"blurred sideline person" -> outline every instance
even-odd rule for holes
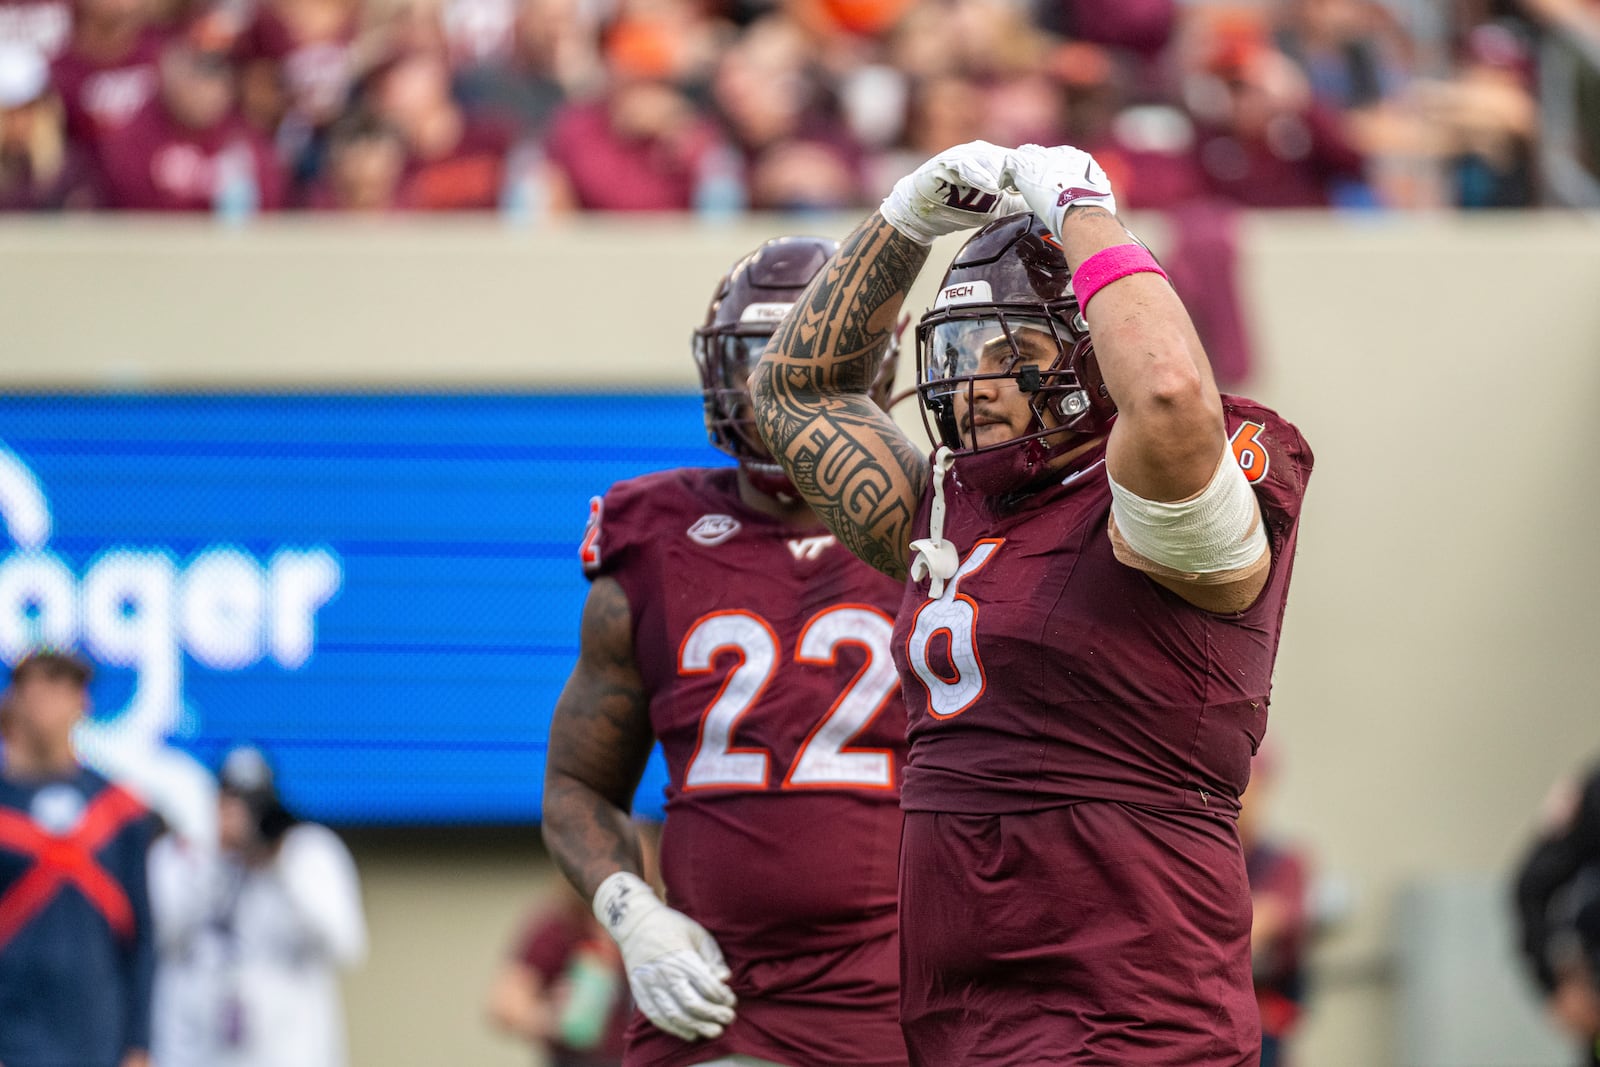
[[[1522,950],[1531,975],[1542,993],[1553,1021],[1580,1046],[1579,1064],[1600,1065],[1600,763],[1581,777],[1558,782],[1546,804],[1541,828],[1517,870],[1514,881],[1514,903]]]
[[[0,1064],[11,1067],[148,1067],[154,953],[145,864],[156,823],[137,799],[76,761],[72,733],[87,711],[91,666],[72,654],[43,650],[26,655],[11,671],[9,687],[0,699],[0,999]]]
[[[563,880],[530,916],[511,953],[496,974],[488,1005],[490,1019],[497,1029],[542,1051],[547,1067],[620,1067],[632,1005],[618,948],[593,914],[589,904]]]
[[[1288,1067],[1290,1040],[1301,1020],[1306,995],[1306,955],[1312,935],[1312,920],[1307,906],[1311,869],[1303,851],[1270,835],[1267,815],[1278,768],[1275,747],[1266,742],[1254,757],[1249,784],[1241,798],[1238,825],[1252,900],[1251,941],[1252,971],[1262,1030],[1261,1067]]]
[[[297,820],[279,800],[272,770],[260,750],[245,745],[229,752],[219,773],[219,851],[168,833],[151,850],[151,889],[159,955],[153,1050],[156,1067],[341,1067],[346,1061],[338,972],[361,962],[366,950],[366,931],[355,864],[343,843],[326,827]]]
[[[695,344],[711,441],[739,461],[735,468],[672,470],[623,481],[594,501],[581,556],[592,585],[582,617],[579,658],[554,712],[544,802],[544,836],[551,853],[621,948],[636,1006],[625,1062],[636,1067],[743,1064],[893,1066],[907,1062],[897,1016],[896,863],[905,720],[888,641],[901,584],[856,563],[817,520],[761,445],[751,421],[747,376],[775,327],[838,245],[820,238],[786,236],[763,244],[721,280]],[[628,809],[655,739],[660,739],[670,774],[660,860],[666,903],[648,885]],[[895,365],[892,336],[863,355],[874,405],[885,404]]]
[[[940,154],[901,181],[800,299],[752,377],[757,416],[764,438],[811,506],[860,557],[907,583],[894,638],[910,719],[901,858],[901,1018],[912,1063],[940,1067],[1015,1063],[1255,1065],[1261,1052],[1250,964],[1250,893],[1235,820],[1254,748],[1261,742],[1310,452],[1293,426],[1251,400],[1221,396],[1187,313],[1150,253],[1122,227],[1104,170],[1074,147],[1011,149],[975,141]],[[919,390],[937,449],[931,463],[869,399],[863,354],[883,341],[938,235],[976,226],[918,327]]]

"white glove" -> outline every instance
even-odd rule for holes
[[[922,164],[915,172],[899,180],[880,206],[880,213],[898,232],[920,245],[931,245],[938,236],[976,227],[1030,208],[1019,195],[1003,193],[999,185],[1007,149],[979,140],[951,148]]]
[[[658,1027],[686,1041],[720,1036],[734,1017],[735,996],[725,981],[732,976],[714,939],[701,925],[664,904],[645,881],[630,873],[618,871],[601,883],[593,899],[593,912],[619,945],[634,1001],[644,1015]]]
[[[1116,203],[1109,180],[1100,165],[1086,152],[1069,146],[1047,147],[1030,144],[1008,152],[1001,178],[1001,187],[1019,193],[1030,209],[1060,238],[1065,212],[1072,206],[1098,205],[1115,215]]]

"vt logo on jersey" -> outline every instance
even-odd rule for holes
[[[823,551],[836,544],[836,538],[831,535],[821,535],[804,538],[787,539],[785,543],[797,561],[809,561],[817,559]]]
[[[720,514],[706,514],[697,519],[686,531],[688,536],[697,543],[709,547],[723,543],[739,531],[741,524],[731,516]]]

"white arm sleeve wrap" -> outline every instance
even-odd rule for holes
[[[1113,497],[1112,514],[1116,530],[1128,547],[1143,558],[1177,573],[1196,576],[1243,570],[1260,561],[1268,548],[1256,497],[1230,449],[1224,449],[1216,471],[1205,489],[1185,500],[1171,503],[1148,501],[1127,490],[1107,475]]]

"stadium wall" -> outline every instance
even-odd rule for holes
[[[1515,859],[1550,781],[1600,751],[1595,712],[1600,625],[1594,456],[1600,453],[1600,220],[1585,216],[1413,217],[1253,216],[1243,228],[1243,279],[1260,362],[1252,392],[1300,424],[1317,453],[1271,719],[1283,766],[1274,823],[1312,848],[1320,870],[1350,890],[1350,915],[1317,955],[1321,980],[1299,1063],[1314,1067],[1397,1062],[1393,900],[1408,884],[1458,875],[1500,876]],[[649,219],[510,231],[491,221],[374,227],[344,220],[290,221],[245,230],[121,220],[18,221],[0,228],[0,380],[9,390],[657,388],[693,387],[687,342],[715,279],[736,256],[784,226],[780,220],[705,230]],[[528,1054],[486,1034],[480,1004],[496,961],[550,870],[533,832],[354,834],[373,923],[373,960],[348,986],[355,1064],[526,1064]],[[803,227],[842,234],[848,219]]]

